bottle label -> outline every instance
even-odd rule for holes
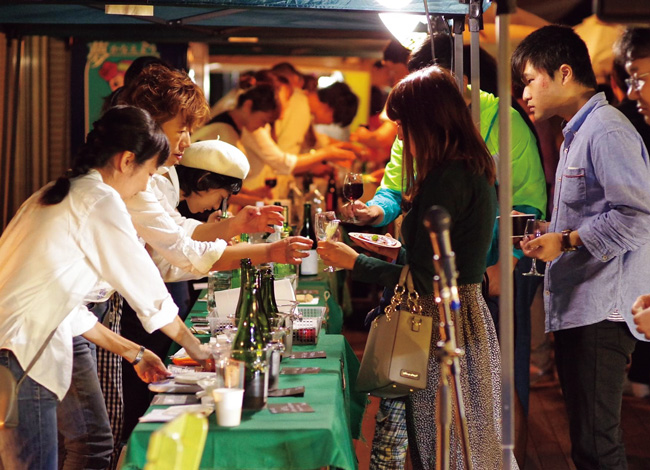
[[[309,256],[302,259],[302,263],[300,266],[300,274],[304,276],[316,275],[318,272],[318,256],[316,250],[308,250]]]

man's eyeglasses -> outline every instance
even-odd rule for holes
[[[639,92],[646,82],[646,80],[641,78],[650,75],[650,72],[640,75],[634,74],[625,80],[627,87],[628,93],[630,90],[634,91]]]

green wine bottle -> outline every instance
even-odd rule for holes
[[[264,282],[263,272],[267,269],[263,266],[260,270],[256,270],[255,274],[258,287],[257,294],[257,298],[259,306],[259,320],[262,328],[265,344],[268,344],[271,340],[271,324],[270,319],[273,312],[268,311],[264,300],[266,288]]]
[[[259,281],[257,275],[247,276],[246,282],[242,284],[241,290],[244,294],[240,296],[241,304],[239,310],[239,320],[237,332],[233,341],[231,358],[244,362],[245,368],[243,408],[251,410],[259,410],[265,407],[268,393],[268,369],[266,343],[264,331],[263,317],[258,297]]]
[[[269,320],[277,317],[278,309],[275,297],[274,284],[274,269],[270,266],[264,266],[261,272],[262,276],[261,289],[261,294],[264,310]]]
[[[240,293],[237,306],[235,312],[235,324],[239,324],[240,319],[240,315],[244,294],[244,287],[249,278],[250,272],[252,268],[252,263],[250,258],[241,259],[240,264],[241,268],[238,276],[239,280]]]

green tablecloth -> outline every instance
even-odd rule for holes
[[[311,470],[325,466],[355,470],[357,465],[352,439],[360,435],[361,422],[367,399],[366,395],[350,391],[360,365],[344,336],[321,334],[317,346],[294,346],[294,351],[324,350],[328,354],[326,359],[287,359],[282,362],[283,367],[321,367],[320,374],[281,375],[279,387],[284,388],[305,385],[305,397],[268,398],[268,403],[306,402],[315,409],[313,413],[272,414],[266,409],[254,413],[244,412],[241,426],[234,428],[221,428],[217,426],[214,414],[209,416],[209,433],[201,463],[200,469],[292,469]],[[150,423],[139,423],[129,439],[123,468],[131,470],[144,468],[149,436],[162,424]]]

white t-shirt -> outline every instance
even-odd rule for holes
[[[308,99],[304,91],[299,89],[294,89],[281,119],[276,120],[274,124],[278,147],[285,152],[296,155],[300,153],[305,137],[311,122],[311,113]]]
[[[253,132],[244,129],[242,133],[241,140],[247,157],[250,164],[250,170],[244,182],[244,187],[253,189],[264,185],[264,178],[268,173],[264,171],[267,164],[276,174],[283,175],[291,174],[297,162],[298,156],[281,150],[272,138],[271,133],[270,126],[268,125],[258,129]]]
[[[38,203],[42,190],[31,196],[22,206],[0,238],[0,348],[12,350],[22,367],[26,368],[53,329],[59,325],[51,341],[28,375],[62,399],[69,387],[72,370],[72,337],[90,330],[98,319],[84,306],[86,299],[91,298],[98,285],[112,286],[120,292],[134,308],[147,331],[152,332],[172,322],[178,311],[149,255],[139,242],[124,203],[116,191],[104,183],[99,173],[92,169],[88,174],[72,180],[69,193],[60,204],[45,206]]]

